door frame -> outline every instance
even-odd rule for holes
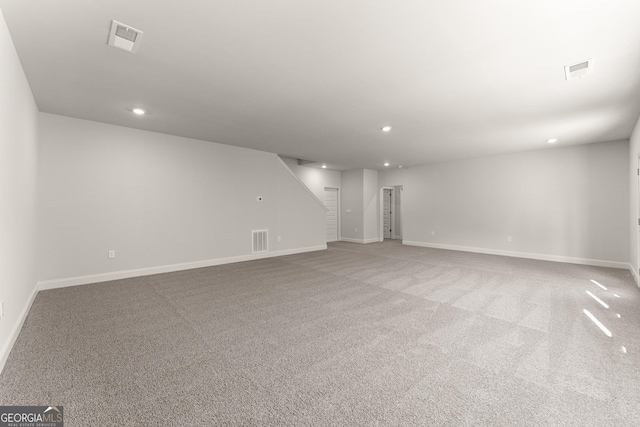
[[[323,191],[325,192],[325,199],[326,197],[326,190],[336,190],[336,208],[337,226],[336,224],[337,230],[336,229],[337,237],[337,241],[341,241],[341,195],[339,187],[323,187]],[[325,234],[326,232],[326,220],[325,222]]]
[[[384,242],[384,190],[391,190],[390,213],[390,218],[389,218],[391,230],[395,227],[395,197],[396,187],[390,186],[384,186],[380,188],[379,199],[379,242]],[[389,234],[391,235],[390,239],[393,239],[393,231]]]
[[[636,267],[633,272],[634,277],[637,285],[640,287],[640,153],[637,158],[637,174],[636,178],[637,192],[638,201],[636,204],[637,211],[636,212],[636,218],[634,218],[634,226],[637,244],[636,249],[637,262]]]
[[[402,194],[404,189],[402,185],[397,185],[393,186],[382,186],[379,191],[379,213],[378,217],[379,221],[378,234],[379,232],[379,242],[384,242],[383,209],[384,209],[383,204],[384,190],[388,189],[392,190],[391,197],[392,208],[390,222],[391,220],[392,228],[396,228],[396,220],[398,220],[399,228],[402,234],[397,234],[391,233],[391,239],[404,241],[404,220],[403,222],[404,210],[402,207],[404,195],[403,197]],[[396,202],[399,191],[400,193],[400,208],[401,209],[396,209]],[[398,210],[401,212],[398,217],[396,217]]]

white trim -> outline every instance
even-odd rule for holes
[[[636,250],[636,262],[640,267],[640,195],[640,172],[637,172],[637,174],[632,173],[635,189],[631,189],[632,193],[635,192],[635,196],[638,197],[635,204],[635,216],[632,220],[632,235],[635,234]],[[634,269],[630,261],[631,271],[637,285],[640,287],[640,281],[638,277],[638,270]],[[640,153],[637,153],[637,163],[636,161],[637,170],[640,171],[640,158]],[[631,197],[632,201],[633,197]]]
[[[352,243],[358,243],[363,244],[365,243],[363,239],[357,239],[345,237],[343,237],[342,236],[341,241]]]
[[[379,207],[378,220],[379,218],[378,231],[378,236],[377,242],[384,242],[384,228],[383,224],[384,218],[383,220],[384,212],[384,189],[392,190],[392,198],[393,194],[394,187],[383,186],[380,187],[378,197]],[[390,223],[392,220],[390,214]]]
[[[374,243],[378,243],[380,242],[379,238],[360,239],[348,238],[344,237],[340,240],[343,241],[353,243],[365,244]]]
[[[9,355],[17,339],[31,307],[39,291],[38,285],[36,285],[33,290],[11,331],[8,338],[0,351],[0,374],[3,370]]]
[[[400,216],[399,221],[396,217],[398,211],[396,208],[396,201],[398,196],[403,190],[403,185],[397,185],[395,186],[381,186],[379,192],[379,221],[378,230],[379,236],[378,241],[383,243],[384,239],[383,214],[384,216],[383,199],[384,190],[387,189],[392,190],[391,195],[392,201],[391,199],[392,206],[390,206],[392,213],[390,216],[392,231],[395,229],[398,222],[399,222],[402,229],[403,224],[403,211],[400,207]],[[391,235],[391,239],[398,240],[402,238],[401,236],[395,235],[397,236]],[[399,205],[402,206],[402,197]]]
[[[569,263],[613,268],[628,269],[629,263],[602,260],[570,257],[553,255],[519,252],[498,250],[483,248],[468,247],[451,245],[447,245],[410,241],[404,240],[401,242],[405,245],[459,251],[478,253],[511,257],[532,259],[548,261]]]
[[[324,203],[305,185],[296,175],[284,161],[280,156],[276,155],[277,158],[280,163],[291,175],[309,194],[325,211],[329,211],[328,210]]]
[[[44,290],[96,283],[129,278],[193,269],[233,263],[268,258],[295,254],[323,250],[327,250],[327,244],[317,246],[300,248],[263,253],[252,254],[223,258],[160,266],[98,274],[57,279],[38,282],[39,289]]]

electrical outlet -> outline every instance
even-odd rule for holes
[[[511,236],[507,236],[507,242],[510,242],[508,243],[512,242],[512,237]]]
[[[431,231],[431,236],[435,236],[435,231]]]
[[[110,259],[114,259],[116,257],[115,252],[115,250],[109,250],[108,254],[108,258]]]
[[[356,229],[355,227],[355,233],[359,232],[358,231],[357,227]]]
[[[277,241],[280,242],[281,240],[281,236],[277,236]]]

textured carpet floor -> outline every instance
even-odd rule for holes
[[[48,291],[39,292],[0,379],[0,405],[64,405],[66,426],[567,426],[637,426],[640,422],[640,293],[628,271],[402,246],[396,240],[378,244],[333,243],[324,251]],[[612,332],[609,338],[584,314],[586,308]],[[608,309],[595,300],[587,291],[609,305]]]

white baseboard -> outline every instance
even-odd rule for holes
[[[38,282],[39,289],[44,290],[96,283],[143,276],[186,270],[254,260],[282,256],[327,249],[327,244],[317,246],[276,251],[270,252],[207,260],[169,265],[144,268],[131,270],[127,270],[91,275],[73,277],[42,281]]]
[[[531,253],[499,250],[490,249],[439,244],[423,242],[419,242],[403,240],[402,243],[406,245],[460,251],[486,254],[522,258],[568,263],[615,268],[626,269],[630,268],[628,263],[603,260],[580,258],[552,255]]]
[[[342,241],[346,242],[363,244],[376,243],[382,241],[378,238],[366,239],[360,239],[348,238],[342,237],[341,240]]]
[[[8,338],[0,351],[0,373],[2,372],[12,348],[16,341],[32,305],[39,290],[38,284],[36,285],[28,299],[10,333]]]
[[[341,241],[352,243],[357,243],[364,244],[364,240],[360,239],[356,239],[343,237],[342,236]]]

